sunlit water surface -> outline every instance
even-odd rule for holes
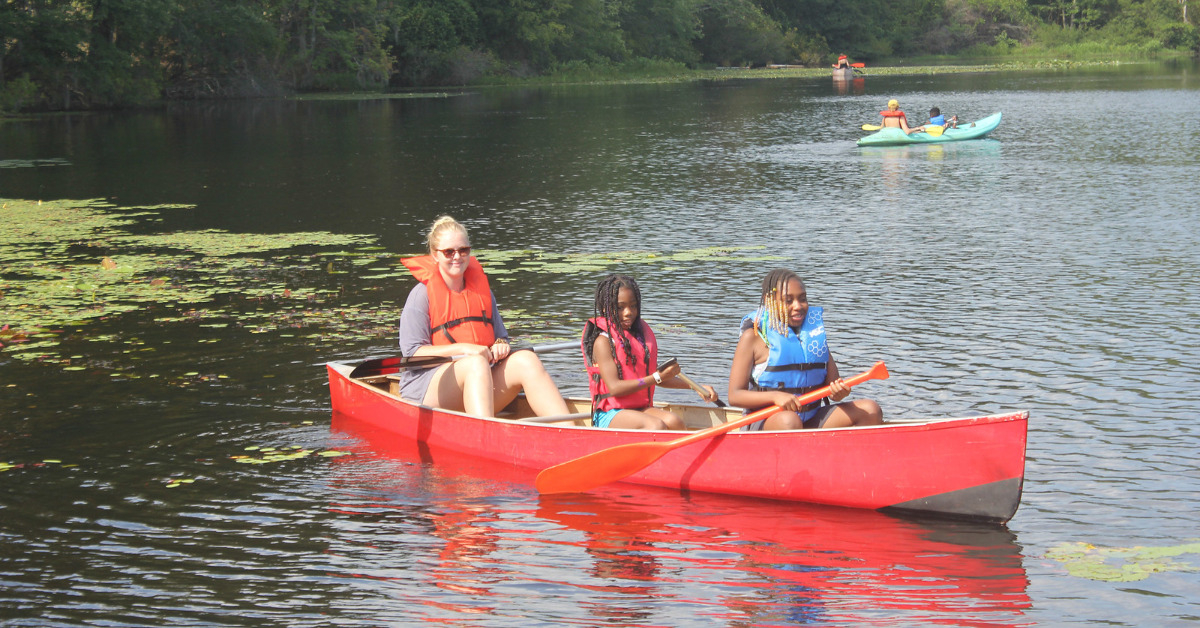
[[[436,99],[347,102],[256,102],[171,107],[167,112],[73,115],[4,122],[0,133],[0,198],[25,200],[106,199],[119,206],[195,205],[138,226],[142,232],[329,233],[370,235],[390,259],[420,251],[423,228],[439,213],[453,213],[470,227],[474,246],[486,252],[527,251],[496,267],[516,268],[537,254],[638,252],[606,267],[540,267],[493,282],[516,337],[570,339],[591,312],[593,286],[606,272],[630,272],[641,282],[645,316],[692,376],[723,389],[740,317],[757,303],[761,275],[779,265],[803,275],[812,302],[825,306],[832,348],[845,374],[885,359],[893,378],[856,388],[896,418],[1030,411],[1026,493],[1008,527],[898,519],[873,513],[611,486],[588,495],[539,499],[530,473],[426,452],[332,426],[322,362],[392,352],[390,333],[342,341],[302,324],[251,335],[248,327],[155,322],[155,312],[106,318],[66,329],[68,350],[90,366],[78,372],[0,352],[0,462],[20,465],[0,473],[0,623],[7,625],[630,625],[1182,625],[1200,622],[1200,385],[1200,257],[1196,213],[1200,190],[1200,81],[1194,66],[1133,66],[1064,72],[868,78],[848,87],[820,79],[469,92]],[[1005,120],[991,139],[945,145],[860,149],[853,142],[892,96],[915,118],[933,104],[968,121],[1001,110]],[[372,280],[370,268],[329,266],[316,257],[288,285],[333,284],[342,296],[307,309],[378,307],[391,328],[411,279]],[[269,446],[353,453],[252,465],[234,459]],[[545,357],[565,393],[587,391],[577,354]],[[4,270],[0,292],[12,292],[23,277]],[[170,373],[214,374],[184,386]],[[1152,560],[1121,549],[1161,547]],[[730,249],[691,257],[675,254],[709,247]],[[1064,546],[1080,550],[1076,562],[1060,560]]]

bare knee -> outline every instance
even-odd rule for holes
[[[764,425],[764,430],[795,430],[803,428],[803,423],[798,414],[791,411],[786,411],[774,414],[768,419]]]
[[[853,403],[854,409],[853,417],[855,425],[877,425],[882,424],[883,415],[881,407],[874,400],[866,399],[857,400]]]
[[[472,355],[461,358],[454,363],[454,367],[459,380],[464,383],[468,381],[475,382],[486,380],[490,385],[491,377],[491,366],[489,361],[482,355]]]
[[[505,360],[510,368],[519,369],[517,372],[524,373],[540,373],[545,371],[544,366],[536,354],[532,351],[517,351],[510,354]]]

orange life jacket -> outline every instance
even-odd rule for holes
[[[897,117],[895,118],[905,117],[905,113],[901,110],[892,111],[886,110],[879,113],[884,117]]]
[[[465,275],[465,288],[460,292],[453,292],[446,284],[433,257],[426,255],[401,260],[417,280],[426,285],[429,303],[431,340],[433,345],[445,345],[457,343],[467,343],[489,346],[495,342],[491,291],[486,275],[476,258],[470,257]]]

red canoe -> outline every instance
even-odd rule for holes
[[[804,431],[734,432],[681,447],[630,477],[625,482],[693,491],[891,511],[909,511],[999,522],[1009,521],[1019,506],[1023,482],[1028,412],[1019,412],[989,416],[889,422],[881,426]],[[534,472],[616,445],[650,440],[667,442],[680,436],[678,432],[589,428],[588,401],[568,400],[572,410],[581,412],[551,422],[530,418],[528,407],[520,400],[502,419],[480,418],[411,403],[388,391],[394,386],[386,375],[351,380],[349,364],[327,364],[333,411],[361,427],[436,448],[508,464]],[[661,404],[682,417],[689,427],[704,428],[741,416],[740,410],[679,404]]]

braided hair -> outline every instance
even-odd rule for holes
[[[646,343],[640,320],[641,300],[640,290],[635,280],[630,276],[613,274],[600,281],[596,288],[594,308],[594,317],[598,319],[602,318],[606,320],[609,331],[609,340],[613,345],[613,355],[616,356],[614,339],[619,339],[625,354],[627,364],[634,365],[634,356],[629,345],[628,336],[619,332],[622,328],[618,308],[618,296],[621,288],[628,288],[632,293],[639,313],[629,331],[639,342]],[[589,364],[594,364],[593,347],[595,340],[600,337],[602,330],[596,325],[588,325],[585,331],[584,346]],[[619,377],[623,377],[620,360],[615,360]],[[649,355],[645,357],[648,366]]]
[[[764,278],[762,284],[762,294],[759,308],[761,312],[765,312],[767,319],[766,323],[769,328],[786,335],[789,326],[787,308],[784,299],[788,282],[794,279],[804,288],[803,282],[795,272],[785,269],[779,268],[770,271]],[[760,327],[758,315],[754,321],[755,331],[766,344],[770,346],[765,329]]]

